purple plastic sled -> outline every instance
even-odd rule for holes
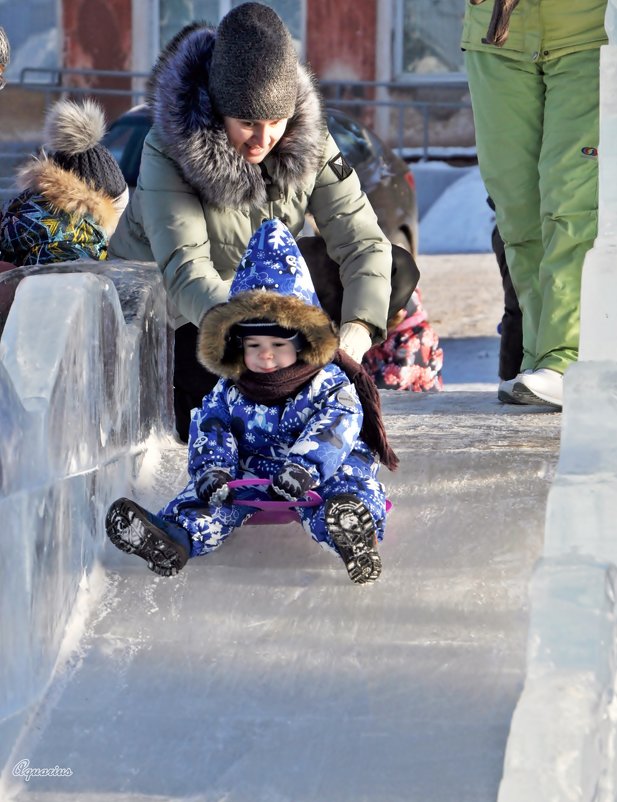
[[[322,503],[322,497],[316,492],[310,489],[302,500],[290,502],[285,500],[279,501],[263,499],[247,500],[233,500],[233,504],[240,506],[254,507],[257,511],[250,519],[250,525],[277,525],[301,521],[295,508],[315,506]],[[258,478],[233,480],[228,483],[231,489],[250,486],[262,485],[271,485],[270,480]],[[386,498],[386,514],[392,507],[392,502]]]
[[[316,506],[322,502],[322,498],[315,491],[309,490],[304,499],[291,502],[284,500],[279,501],[263,499],[247,500],[233,500],[233,503],[239,506],[249,506],[258,510],[250,519],[250,525],[261,525],[266,524],[275,525],[301,521],[294,507]],[[255,478],[251,479],[232,480],[228,484],[230,489],[255,485],[271,485],[270,480],[266,479]]]

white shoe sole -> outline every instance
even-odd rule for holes
[[[521,382],[517,382],[513,385],[512,394],[518,404],[549,406],[561,410],[562,408],[562,399],[558,399],[545,394],[542,396],[533,391],[525,384]]]
[[[513,394],[513,393],[503,388],[498,388],[497,397],[500,402],[506,404],[516,405],[520,405],[524,402],[518,400]]]

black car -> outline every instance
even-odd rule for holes
[[[412,172],[406,162],[393,153],[370,129],[338,110],[327,109],[328,127],[347,161],[355,168],[363,188],[376,212],[381,227],[391,241],[407,249],[415,256],[417,252],[418,238],[418,223],[415,184]],[[145,105],[140,105],[128,111],[112,123],[103,141],[119,162],[121,169],[130,188],[135,188],[139,171],[143,142],[151,124],[149,113]]]

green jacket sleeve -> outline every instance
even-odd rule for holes
[[[156,135],[151,131],[145,140],[137,190],[144,232],[149,241],[153,256],[163,274],[164,285],[171,300],[181,314],[197,326],[203,314],[212,306],[227,300],[230,282],[222,280],[210,259],[210,246],[205,215],[199,196],[183,178],[174,162],[163,151],[157,140]]]
[[[357,319],[370,324],[376,328],[375,341],[382,341],[386,336],[387,314],[391,289],[392,250],[390,243],[378,224],[376,215],[361,187],[357,174],[353,170],[342,179],[330,164],[330,160],[337,157],[339,149],[331,135],[327,135],[322,164],[316,178],[309,202],[309,208],[326,243],[329,256],[340,265],[340,275],[344,290],[341,323]]]

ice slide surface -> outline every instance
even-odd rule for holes
[[[387,425],[402,462],[396,474],[382,473],[393,505],[382,550],[384,569],[381,581],[370,587],[354,587],[335,558],[319,549],[298,526],[248,527],[235,533],[216,554],[192,561],[177,579],[159,579],[139,561],[106,546],[73,628],[84,631],[68,660],[59,665],[41,708],[12,751],[12,766],[25,760],[32,769],[70,769],[69,776],[11,777],[8,792],[16,802],[143,802],[150,799],[214,802],[495,802],[510,722],[524,679],[527,626],[527,584],[542,547],[545,502],[557,459],[560,416],[531,408],[504,408],[496,403],[494,387],[468,384],[437,395],[393,394],[384,399]],[[155,507],[182,486],[185,474],[185,449],[165,437],[150,445],[134,488],[138,499]],[[457,342],[459,361],[465,357],[465,342]]]

